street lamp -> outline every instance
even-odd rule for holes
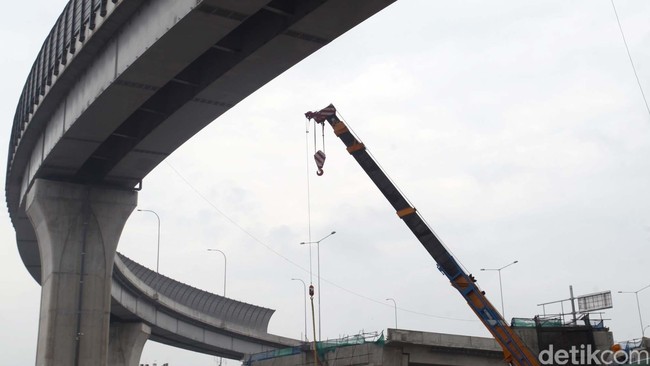
[[[387,298],[386,301],[392,301],[394,305],[395,323],[395,327],[397,330],[397,308],[396,301],[392,298]]]
[[[144,212],[148,212],[152,213],[156,216],[157,220],[157,249],[156,268],[156,272],[159,273],[159,264],[160,244],[160,218],[159,216],[155,211],[146,209],[139,209],[136,211]]]
[[[501,270],[502,270],[514,264],[518,263],[518,259],[502,267],[494,269],[484,268],[479,269],[482,271],[497,271],[499,276],[500,293],[501,301],[502,315],[505,321],[506,317],[504,307],[503,293],[502,284]]]
[[[639,293],[648,288],[650,288],[650,284],[636,291],[618,291],[618,293],[623,294],[635,294],[636,298],[637,305],[639,317],[639,319],[642,331],[642,337],[644,337],[644,333],[645,329],[643,325],[642,315],[639,300],[638,293]]]
[[[320,242],[333,235],[337,232],[332,230],[332,232],[319,240],[316,241],[304,242],[299,243],[302,245],[309,244],[309,245],[313,244],[317,244],[317,270],[318,284],[317,282],[318,290],[317,294],[318,298],[318,320],[319,324],[318,328],[319,338],[319,342],[321,339],[321,297],[320,292],[321,294],[320,275],[320,263],[319,246]]]
[[[226,297],[226,283],[227,265],[227,261],[226,254],[222,251],[218,249],[209,248],[207,251],[216,252],[218,252],[222,254],[224,259],[224,271],[223,290],[223,296]]]
[[[226,284],[227,264],[227,260],[226,256],[224,252],[218,249],[208,248],[207,251],[214,252],[218,252],[222,254],[224,259],[224,278],[223,282],[224,286],[223,291],[223,296],[226,297]],[[223,362],[223,357],[219,357],[219,366],[221,366]]]
[[[304,304],[304,331],[305,341],[308,341],[307,334],[307,301],[306,303],[307,295],[307,287],[305,281],[301,279],[296,278],[292,278],[290,279],[294,281],[298,281],[302,282],[304,290],[303,294]]]

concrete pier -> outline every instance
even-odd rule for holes
[[[151,328],[143,323],[111,323],[110,328],[108,362],[108,366],[138,366],[144,346],[151,333]]]
[[[36,233],[42,265],[42,293],[36,362],[36,366],[52,366],[107,365],[108,351],[112,269],[118,241],[125,223],[137,203],[137,192],[37,179],[27,194],[26,211]]]

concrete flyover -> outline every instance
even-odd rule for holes
[[[150,329],[152,339],[163,339],[162,329],[147,321],[144,328],[111,325],[111,300],[115,252],[123,226],[137,203],[137,187],[144,177],[172,152],[209,123],[250,94],[301,60],[394,1],[382,0],[70,0],[45,41],[27,79],[17,107],[9,143],[6,184],[6,198],[21,257],[29,273],[42,285],[41,310],[37,352],[37,365],[104,365],[123,341],[108,346],[109,335],[140,343],[138,332]],[[120,281],[121,288],[138,286]]]
[[[194,288],[159,274],[141,265],[118,253],[115,259],[111,291],[112,295],[111,311],[113,322],[128,323],[144,322],[151,328],[149,339],[162,343],[198,352],[239,360],[243,359],[245,355],[281,348],[300,345],[300,341],[266,333],[273,310],[237,301]]]

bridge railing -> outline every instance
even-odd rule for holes
[[[77,41],[84,42],[86,37],[86,29],[94,30],[96,26],[97,15],[104,17],[107,15],[107,6],[109,1],[116,4],[121,0],[70,0],[57,20],[45,40],[29,73],[18,103],[10,137],[7,169],[9,170],[18,144],[29,122],[31,115],[39,104],[48,87],[52,86],[54,77],[59,75],[60,67],[68,64],[68,53],[73,55],[77,52],[76,47]]]

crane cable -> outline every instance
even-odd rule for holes
[[[170,158],[163,161],[181,181],[186,185],[202,200],[223,218],[247,236],[254,242],[264,247],[272,253],[291,265],[307,273],[307,269],[260,239],[224,212],[204,194],[189,181],[170,161]],[[342,286],[325,278],[321,278],[321,280],[347,293],[385,307],[393,307],[383,302]],[[476,319],[459,318],[430,314],[421,312],[398,306],[398,310],[422,316],[438,319],[454,321],[471,322],[480,322]]]
[[[644,92],[635,66],[629,48],[625,35],[623,31],[622,27],[616,7],[614,3],[614,0],[610,0],[612,5],[617,22],[623,41],[626,51],[637,82],[640,91],[647,111],[650,117],[650,109]]]
[[[317,122],[313,120],[314,128],[314,159],[316,163],[318,169],[317,171],[317,175],[320,176],[324,174],[323,168],[326,157],[325,150],[325,135],[324,128],[325,130],[324,124],[321,125],[322,143],[322,150],[317,150],[317,145],[316,128]],[[307,119],[307,124],[309,123],[309,119]]]
[[[305,136],[306,166],[306,180],[307,202],[307,214],[308,236],[308,242],[312,242],[311,233],[311,205],[310,182],[310,171],[309,148],[309,121],[306,121],[305,128],[306,135]],[[313,283],[312,256],[312,245],[308,245],[309,249],[309,269],[310,285],[314,284]],[[315,133],[314,138],[315,140]]]

